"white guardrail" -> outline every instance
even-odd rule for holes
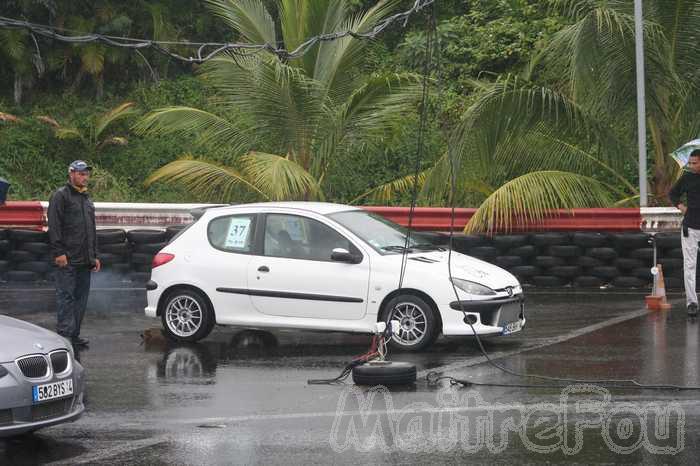
[[[223,204],[182,204],[160,203],[126,203],[96,202],[96,222],[99,229],[118,228],[126,230],[139,229],[160,229],[174,225],[188,224],[194,220],[189,211],[203,207],[211,207]],[[680,231],[682,218],[680,211],[674,207],[649,207],[640,209],[641,223],[641,231],[651,233],[666,231]],[[41,204],[45,213],[48,207],[48,202],[43,201]]]

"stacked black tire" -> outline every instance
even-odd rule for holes
[[[16,283],[45,281],[53,279],[50,249],[47,232],[16,229],[0,230],[0,280]]]
[[[610,287],[621,288],[645,288],[650,286],[652,277],[650,271],[653,260],[653,251],[649,235],[643,233],[547,232],[516,235],[503,235],[491,237],[468,235],[456,235],[453,241],[455,250],[495,264],[510,271],[524,284],[539,287],[565,287],[588,288]],[[659,247],[659,259],[664,266],[667,288],[679,288],[682,284],[682,262],[680,254],[680,241],[677,233],[661,235]]]
[[[182,230],[183,226],[173,226],[163,230],[134,230],[127,232],[121,229],[104,229],[97,232],[99,255],[104,271],[93,276],[94,284],[98,286],[126,282],[142,285],[150,278],[152,260],[156,253],[165,246],[172,237]],[[25,230],[0,230],[0,281],[15,282],[34,282],[49,281],[53,279],[52,259],[48,242],[48,234],[44,232]]]

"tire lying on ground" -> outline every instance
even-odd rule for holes
[[[601,266],[597,267],[590,268],[589,273],[590,275],[606,280],[611,280],[619,276],[620,273],[617,267],[611,266]]]
[[[663,232],[655,235],[655,239],[657,247],[665,249],[681,248],[681,239],[679,233],[673,233]]]
[[[166,241],[166,232],[163,230],[132,230],[127,233],[127,237],[130,242],[138,244],[151,243],[160,243]]]
[[[558,266],[565,265],[565,261],[563,258],[551,256],[535,256],[532,260],[532,264],[539,267],[548,268]]]
[[[605,265],[605,262],[599,259],[592,257],[586,256],[582,256],[575,259],[575,264],[581,267],[588,268],[594,267],[601,266]]]
[[[5,273],[5,279],[10,282],[30,282],[37,281],[41,278],[37,273],[30,271],[23,271],[13,270]]]
[[[566,233],[550,232],[548,233],[535,233],[531,235],[530,240],[533,245],[542,247],[556,245],[564,245],[569,243],[569,237]]]
[[[572,266],[558,266],[552,267],[546,272],[550,275],[558,277],[570,279],[580,275],[582,271],[579,266]]]
[[[150,272],[132,272],[128,275],[132,282],[139,283],[143,283],[147,282],[150,278]]]
[[[506,255],[519,256],[524,258],[528,257],[532,257],[537,255],[537,248],[532,245],[524,245],[517,247],[513,248],[507,251]]]
[[[36,255],[30,252],[21,250],[13,250],[6,253],[6,258],[11,261],[17,263],[32,261],[38,257]]]
[[[608,241],[608,236],[602,233],[588,232],[577,232],[572,235],[572,240],[573,244],[579,246],[583,248],[600,247],[606,245]]]
[[[611,261],[617,258],[618,255],[616,250],[614,248],[606,247],[602,247],[598,248],[591,248],[585,251],[585,255],[591,257],[605,261]]]
[[[614,261],[614,265],[621,270],[632,270],[632,269],[644,267],[645,263],[641,259],[627,258],[619,258]]]
[[[125,230],[121,229],[101,229],[97,231],[97,241],[101,248],[104,245],[112,244],[125,243],[127,238]]]
[[[353,368],[352,373],[353,382],[358,385],[366,385],[370,386],[379,385],[406,385],[415,383],[417,374],[415,365],[405,362],[399,362],[387,361],[382,363],[367,363]]]
[[[27,242],[23,243],[19,243],[17,249],[27,251],[39,255],[47,255],[50,251],[50,246],[48,243],[38,242]]]
[[[468,253],[470,255],[482,259],[486,259],[486,260],[495,258],[499,252],[497,248],[490,246],[478,246],[470,249]]]
[[[578,257],[582,255],[582,250],[579,246],[573,245],[555,245],[548,248],[549,255],[556,257]]]
[[[100,253],[108,253],[120,255],[126,255],[130,250],[128,242],[122,242],[118,243],[105,244],[99,243],[98,250],[99,248]]]
[[[501,235],[493,237],[493,246],[501,250],[507,250],[522,246],[527,244],[528,239],[528,235]]]
[[[539,275],[537,276],[533,276],[531,281],[535,286],[540,287],[559,287],[564,285],[568,283],[568,280],[560,277],[548,275]]]
[[[629,257],[639,259],[645,261],[649,263],[653,260],[653,248],[649,247],[645,248],[638,248],[633,250],[628,253]]]
[[[41,242],[48,243],[48,235],[46,232],[40,231],[17,229],[8,229],[9,238],[16,242],[22,243],[27,242]]]
[[[495,264],[502,268],[509,269],[513,267],[523,265],[523,259],[519,256],[499,256],[495,258]]]
[[[169,240],[186,228],[189,225],[175,225],[166,227],[166,234],[167,240]],[[438,233],[431,233],[431,234],[445,237],[444,243],[432,243],[435,244],[446,244],[447,240],[446,235],[442,235]]]
[[[154,255],[162,249],[169,243],[165,242],[162,242],[159,243],[135,244],[134,249],[135,253],[142,253]]]
[[[573,286],[579,288],[598,288],[604,285],[605,282],[600,278],[592,276],[583,275],[574,279]]]
[[[665,284],[667,289],[671,289],[675,290],[682,289],[684,288],[684,284],[683,279],[679,278],[671,277],[665,277]]]
[[[615,287],[620,288],[641,288],[646,287],[650,282],[633,276],[619,276],[612,280],[611,284]]]
[[[520,265],[515,267],[511,267],[508,271],[517,277],[521,280],[525,280],[540,274],[540,268],[533,265]]]
[[[45,261],[29,261],[27,262],[22,262],[16,265],[14,268],[19,271],[29,271],[38,273],[43,274],[51,270],[51,264]]]
[[[616,248],[621,250],[628,249],[635,249],[649,247],[649,236],[645,233],[630,232],[628,233],[623,233],[611,234],[611,238]]]

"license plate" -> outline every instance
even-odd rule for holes
[[[66,379],[66,380],[33,386],[33,402],[40,402],[53,399],[65,397],[69,396],[73,394],[73,379]]]
[[[522,322],[520,321],[514,321],[516,322],[511,322],[504,325],[502,335],[506,335],[520,331],[522,328]]]

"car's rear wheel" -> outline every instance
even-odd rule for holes
[[[389,343],[393,348],[405,351],[420,351],[432,344],[439,334],[439,325],[433,309],[420,297],[412,295],[399,295],[390,300],[382,313],[382,321],[398,321],[400,326],[399,332],[393,335]]]
[[[175,340],[192,342],[201,340],[209,334],[215,324],[215,316],[208,302],[200,292],[189,289],[174,290],[166,296],[161,317],[164,330],[167,336]]]

